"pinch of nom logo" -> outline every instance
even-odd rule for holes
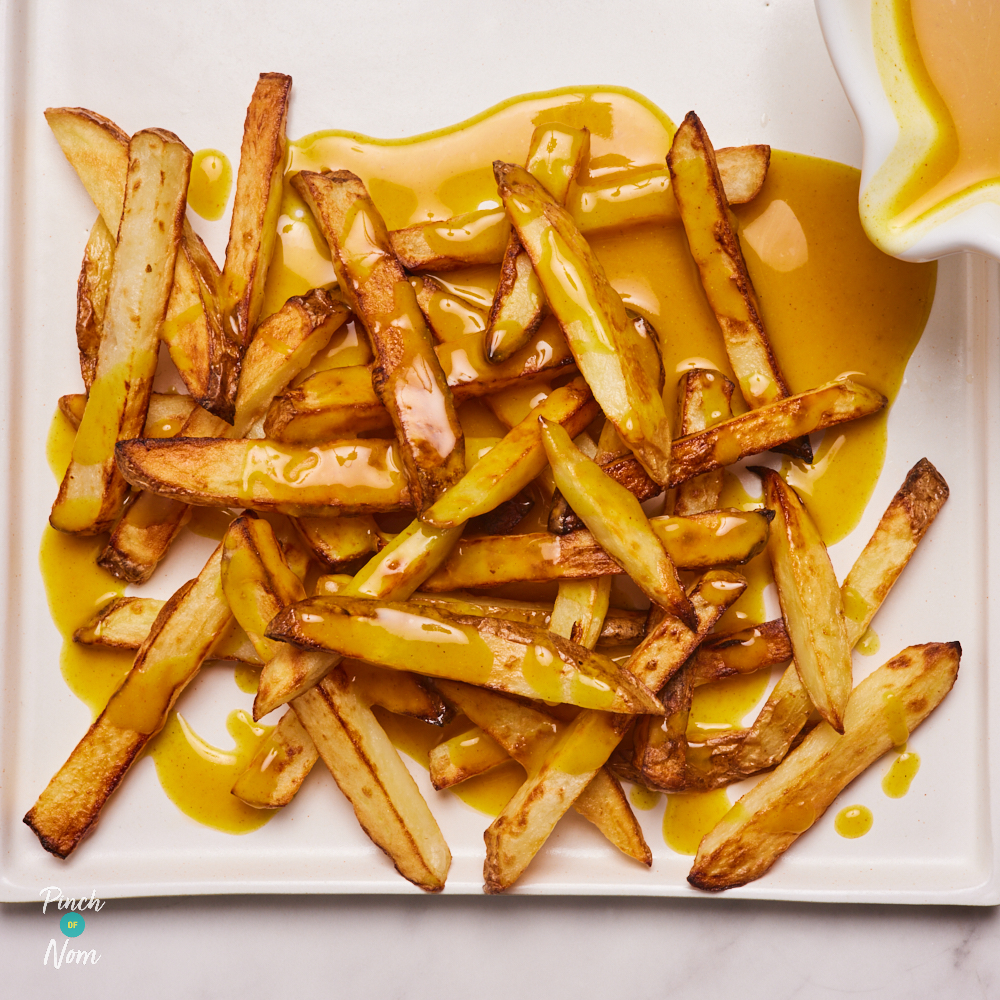
[[[60,969],[64,962],[70,964],[95,965],[102,957],[93,949],[77,949],[68,947],[71,941],[79,937],[85,929],[87,923],[82,911],[91,910],[96,913],[106,904],[92,892],[90,897],[73,898],[64,896],[58,887],[50,886],[38,893],[43,897],[43,914],[47,912],[48,905],[52,905],[60,911],[64,911],[59,924],[60,930],[64,938],[60,950],[55,938],[49,940],[42,964],[47,966],[51,956],[54,969]]]

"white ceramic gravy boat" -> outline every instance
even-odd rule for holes
[[[815,0],[818,16],[830,56],[861,127],[863,139],[863,161],[859,205],[861,220],[869,237],[881,250],[908,261],[925,261],[962,251],[975,251],[1000,259],[1000,181],[927,212],[910,225],[894,224],[885,211],[888,202],[901,186],[900,163],[912,162],[930,145],[935,125],[928,112],[918,106],[919,102],[905,93],[901,102],[898,89],[896,107],[900,109],[900,121],[881,80],[875,46],[888,44],[882,31],[877,41],[873,31],[873,0]]]

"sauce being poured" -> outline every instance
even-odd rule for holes
[[[193,157],[187,199],[187,204],[200,216],[211,221],[219,220],[225,211],[232,185],[232,168],[229,160],[221,151],[213,149],[203,149],[195,153]]]

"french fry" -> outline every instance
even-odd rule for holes
[[[560,583],[548,630],[588,649],[594,649],[598,643],[609,607],[612,577],[606,576],[590,580],[564,581]]]
[[[424,275],[411,278],[410,282],[415,292],[418,305],[432,334],[439,344],[456,341],[468,335],[485,332],[488,314],[474,305],[449,291],[435,278]]]
[[[129,164],[129,136],[110,119],[84,108],[47,108],[45,118],[67,159],[73,167],[104,221],[109,233],[117,242],[125,195],[126,178]]]
[[[292,182],[310,209],[330,248],[340,286],[347,291],[370,336],[377,361],[372,381],[395,426],[413,501],[418,511],[428,508],[444,490],[458,481],[465,471],[463,436],[445,376],[431,342],[412,287],[390,247],[387,231],[361,180],[348,171],[319,174],[303,170]]]
[[[127,507],[111,533],[108,544],[98,557],[97,564],[114,576],[136,584],[148,582],[160,560],[180,531],[190,521],[191,507],[142,490],[132,496]],[[148,408],[144,433],[153,438],[173,437],[182,432],[195,405],[190,397],[164,395],[160,399],[187,401],[185,406],[160,404],[157,408],[158,419],[154,419],[154,407]]]
[[[192,516],[192,509],[181,501],[157,495],[149,491],[136,491],[111,533],[108,544],[98,558],[98,564],[118,578],[137,584],[148,581],[173,541]],[[148,438],[164,438],[181,436],[208,437],[226,433],[230,428],[221,419],[195,404],[190,397],[166,396],[165,400],[186,401],[186,407],[162,402],[156,407],[155,414],[162,414],[158,420],[154,420],[154,406],[149,407],[144,435]],[[178,428],[178,421],[185,410],[187,415]]]
[[[160,560],[185,525],[190,521],[192,510],[188,505],[141,490],[128,505],[112,532],[108,544],[98,557],[97,564],[112,575],[133,584],[142,584],[149,580]]]
[[[667,224],[679,222],[680,216],[668,169],[656,169],[625,172],[595,183],[579,184],[572,189],[566,207],[583,234],[644,224]],[[758,195],[766,177],[770,159],[770,147],[765,145],[720,148],[716,153],[726,198],[729,204],[746,204]]]
[[[387,600],[407,600],[441,565],[455,546],[464,527],[438,529],[415,520],[357,572],[347,593],[368,598]]]
[[[771,147],[763,144],[757,144],[738,147],[723,147],[715,151],[717,164],[723,182],[724,194],[729,205],[746,204],[753,200],[760,192],[766,179],[770,161]]]
[[[718,569],[703,573],[689,589],[689,595],[697,617],[697,630],[688,629],[679,619],[666,615],[654,626],[650,626],[642,642],[635,648],[626,665],[627,669],[651,690],[660,690],[693,654],[728,607],[736,601],[746,588],[745,578],[733,571]]]
[[[314,558],[328,569],[335,570],[361,557],[380,550],[385,545],[385,541],[374,519],[367,515],[352,517],[336,517],[330,518],[306,517],[293,519],[294,525]]]
[[[88,393],[96,372],[98,351],[102,337],[107,298],[116,245],[115,237],[108,230],[103,217],[99,215],[92,228],[85,251],[77,286],[77,306],[76,331],[82,376]]]
[[[505,212],[495,209],[483,209],[449,219],[419,224],[389,233],[393,249],[407,270],[443,272],[468,267],[502,263],[511,226]],[[570,191],[567,207],[582,234],[648,223],[672,223],[680,220],[677,205],[670,188],[670,176],[667,169],[628,171],[609,179],[577,186]],[[729,204],[745,204],[757,196],[764,182],[770,160],[770,147],[758,145],[718,149],[716,153]]]
[[[429,755],[429,772],[432,784],[438,790],[444,790],[508,762],[512,759],[505,749],[477,725],[468,730],[453,737],[432,748]]]
[[[494,363],[504,362],[525,344],[541,323],[546,307],[545,298],[529,257],[513,231],[509,238],[502,263],[500,277],[489,316],[485,340],[487,358]],[[565,202],[567,193],[583,162],[589,156],[590,138],[588,131],[556,124],[538,126],[532,136],[525,168],[560,205]]]
[[[810,828],[851,781],[895,745],[900,745],[900,728],[908,735],[932,712],[952,688],[958,672],[961,655],[959,642],[910,646],[862,681],[852,694],[845,711],[843,736],[826,723],[819,724],[789,756],[740,800],[703,839],[687,880],[697,888],[714,891],[737,887],[761,877],[801,834]]]
[[[263,302],[266,278],[277,234],[277,222],[280,210],[286,142],[285,130],[292,79],[288,75],[262,72],[259,77],[246,115],[230,228],[222,279],[225,330],[243,353],[249,345]]]
[[[516,235],[512,232],[501,268],[500,279],[489,317],[485,345],[487,358],[498,363],[505,361],[524,345],[542,322],[546,308],[545,298],[534,272],[530,258],[524,251]]]
[[[185,218],[183,224],[182,244],[177,257],[180,262],[162,332],[168,341],[172,357],[189,391],[202,405],[231,419],[232,397],[227,392],[235,393],[238,361],[224,333],[218,291],[220,272],[204,245]],[[51,108],[46,111],[46,118],[62,150],[80,178],[107,226],[109,236],[117,243],[122,213],[128,165],[129,138],[117,125],[100,115],[82,108]]]
[[[554,391],[515,427],[429,509],[420,517],[425,523],[442,528],[458,526],[473,517],[488,513],[529,485],[545,469],[546,461],[539,420],[546,419],[563,428],[572,437],[580,433],[599,414],[599,408],[584,380],[578,377],[569,384]]]
[[[225,333],[219,293],[220,272],[200,238],[192,231],[179,248],[175,265],[173,285],[160,337],[167,344],[171,359],[192,397],[202,406],[229,422],[233,419],[233,405],[239,377],[241,350]]]
[[[319,758],[315,744],[299,720],[294,709],[289,708],[258,748],[252,761],[238,779],[232,790],[239,799],[256,808],[280,808],[289,803]],[[448,710],[441,698],[417,678],[395,671],[388,671],[356,661],[345,661],[344,665],[363,704],[376,704],[396,714],[405,715],[440,726],[447,718]]]
[[[401,602],[378,602],[341,595],[310,598],[282,611],[271,621],[267,636],[307,648],[334,652],[392,669],[407,670],[425,676],[460,680],[525,697],[627,713],[659,711],[657,700],[612,661],[538,628],[507,621],[460,615]]]
[[[730,214],[712,143],[697,114],[690,111],[676,132],[667,158],[673,189],[692,254],[698,267],[704,290],[722,331],[727,354],[746,402],[752,408],[787,397],[790,393],[773,352],[761,315],[760,309]],[[795,451],[808,461],[813,457],[805,440]]]
[[[581,450],[595,461],[608,475],[627,489],[641,502],[659,495],[663,488],[651,479],[642,466],[621,440],[614,426],[610,421],[606,421],[593,456],[581,445]],[[548,524],[549,530],[555,534],[563,535],[571,532],[586,529],[583,521],[577,516],[561,493],[557,489],[553,495]]]
[[[302,582],[290,568],[272,527],[267,521],[243,515],[232,522],[223,541],[222,586],[234,616],[246,633],[264,664],[254,704],[254,718],[259,719],[281,704],[315,684],[330,668],[329,657],[275,642],[265,636],[269,621],[284,608],[306,597]],[[279,703],[270,704],[270,693],[276,677],[294,679],[287,685],[292,693]]]
[[[681,377],[679,392],[681,418],[679,433],[683,436],[702,431],[732,417],[730,400],[735,386],[719,372],[693,368]],[[689,515],[718,508],[723,483],[723,469],[718,469],[680,484],[675,495],[674,515]]]
[[[818,712],[838,732],[843,732],[843,713],[853,686],[851,651],[852,643],[848,642],[842,596],[829,556],[818,530],[797,496],[774,471],[758,468],[753,470],[762,477],[765,504],[775,512],[775,522],[768,549],[783,615],[793,650],[795,664],[800,678]]]
[[[628,717],[604,712],[581,712],[566,728],[484,835],[488,849],[484,871],[486,893],[499,893],[510,887],[527,867],[561,817],[607,761],[630,725]],[[667,616],[643,641],[630,658],[625,668],[648,687],[659,689],[678,670],[723,613],[726,606],[736,600],[745,588],[745,580],[717,570],[702,577],[691,596],[698,619],[698,631],[689,630],[678,620]]]
[[[669,486],[676,486],[694,477],[737,462],[746,457],[773,449],[815,431],[876,413],[888,405],[885,396],[848,379],[828,383],[815,389],[762,406],[703,431],[677,439],[672,448]]]
[[[145,640],[165,602],[156,598],[123,597],[115,600],[102,609],[88,622],[75,631],[73,638],[77,643],[127,650],[137,650]],[[212,648],[210,659],[237,661],[259,666],[262,661],[243,629],[234,621],[222,632]]]
[[[922,457],[909,471],[903,483],[892,499],[869,541],[844,580],[842,590],[848,639],[852,646],[860,640],[921,540],[949,497],[949,486],[931,462]]]
[[[25,817],[24,822],[35,832],[44,848],[58,857],[66,858],[97,821],[101,810],[150,739],[162,728],[170,710],[186,685],[190,682],[233,617],[221,589],[221,544],[196,579],[183,585],[162,608],[131,669],[91,727]]]
[[[852,646],[863,636],[872,619],[950,494],[947,484],[929,460],[921,459],[910,471],[883,515],[871,538],[845,579],[841,592],[845,608],[848,640]],[[758,718],[733,751],[727,748],[725,752],[738,774],[747,775],[772,766],[782,759],[807,722],[811,704],[793,664],[786,671],[770,695]]]
[[[290,802],[319,758],[318,750],[293,709],[289,709],[283,715],[275,727],[261,743],[250,763],[238,778],[231,793],[248,805],[257,808],[281,808]]]
[[[263,427],[266,437],[285,443],[311,443],[343,435],[392,431],[392,420],[373,389],[371,371],[366,367],[352,366],[319,372],[275,398],[268,409]]]
[[[441,567],[424,582],[423,588],[431,594],[466,589],[480,589],[515,582],[542,582],[552,580],[585,579],[621,573],[622,569],[589,532],[582,531],[563,536],[536,533],[507,536],[487,536],[460,540]]]
[[[281,444],[266,440],[190,438],[122,440],[117,447],[118,467],[131,485],[168,497],[199,505],[279,511],[293,516],[331,516],[359,514],[409,508],[410,498],[395,443],[376,439],[340,441],[308,447]]]
[[[538,765],[566,727],[551,715],[498,694],[465,684],[451,681],[436,681],[435,685],[465,715],[478,725],[485,739],[477,739],[478,758],[484,764],[495,758],[491,754],[491,744],[522,764],[529,773]],[[574,809],[595,825],[620,851],[649,866],[653,857],[617,781],[602,767],[573,803]],[[449,751],[447,742],[434,750],[439,775],[449,767],[444,758]],[[478,734],[466,735],[466,741],[477,738]]]
[[[266,520],[243,514],[230,524],[223,541],[223,553],[221,569],[223,590],[237,621],[244,630],[264,664],[273,659],[281,646],[264,636],[269,622],[280,609],[305,598],[305,590],[301,581],[290,568],[272,527]]]
[[[710,510],[688,516],[659,516],[648,519],[649,525],[676,567],[689,570],[704,569],[720,565],[737,565],[745,563],[762,551],[767,543],[773,514],[767,510],[742,511],[735,509]]]
[[[424,890],[432,892],[442,891],[452,857],[436,822],[413,779],[364,700],[353,687],[343,667],[336,667],[315,687],[298,697],[292,705],[338,784],[354,808],[359,823],[374,843],[390,857],[400,874]]]
[[[626,569],[630,576],[651,600],[688,624],[695,624],[694,612],[676,574],[676,570],[636,499],[631,493],[604,474],[600,467],[575,447],[564,429],[540,417],[543,421],[542,438],[558,487],[601,546]]]
[[[192,153],[172,133],[150,130],[135,134],[129,145],[129,183],[109,291],[102,343],[95,376],[67,470],[49,520],[55,528],[77,534],[96,534],[110,527],[120,513],[128,487],[114,464],[115,441],[135,437],[143,428],[156,364],[159,333],[173,278],[174,263],[180,236]]]
[[[309,363],[317,352],[326,346],[334,332],[342,326],[350,312],[337,296],[320,289],[314,289],[304,296],[291,298],[275,313],[258,326],[243,359],[235,402],[233,437],[245,437],[258,422],[262,422],[272,401]],[[361,428],[352,428],[351,435],[359,433]]]
[[[410,603],[436,608],[450,609],[459,614],[503,619],[547,629],[551,626],[554,609],[546,604],[449,593],[434,594],[418,590],[408,598]],[[605,614],[598,639],[598,645],[619,646],[635,645],[645,636],[648,612],[630,611],[610,607]],[[352,579],[348,577],[324,576],[318,579],[315,590],[316,595],[335,595],[345,593],[345,584]]]
[[[392,422],[372,385],[371,372],[366,367],[353,366],[317,372],[276,398],[269,409],[264,426],[267,437],[290,443],[318,442],[350,432],[359,433],[391,428]],[[574,360],[555,321],[548,317],[527,345],[505,363],[491,366],[486,360],[482,334],[469,334],[434,348],[456,401],[486,395],[506,387],[534,383],[536,379],[572,370]]]
[[[652,865],[652,854],[644,838],[640,827],[619,783],[606,767],[601,768],[573,804],[574,810],[597,826],[612,843],[629,856],[648,866]],[[611,577],[604,577],[593,580],[561,582],[553,610],[550,631],[592,650],[597,644],[608,609],[611,589]],[[540,756],[536,748],[534,754],[536,761]]]
[[[704,641],[689,662],[688,667],[695,687],[738,675],[750,673],[784,662],[792,658],[792,648],[783,619],[780,618],[734,632],[714,635]]]
[[[357,691],[369,704],[378,706],[394,714],[415,718],[433,725],[443,725],[450,717],[451,713],[438,693],[426,682],[414,675],[380,668],[372,664],[346,658],[342,664]]]
[[[191,397],[181,394],[152,392],[150,398],[143,435],[147,437],[170,437],[179,434],[185,422],[194,410],[195,404]],[[86,406],[87,398],[84,393],[66,395],[59,398],[58,405],[60,410],[75,428],[78,428]]]
[[[659,390],[662,372],[657,356],[655,366],[650,365],[651,353],[655,357],[656,346],[630,322],[620,298],[609,283],[599,262],[569,216],[524,169],[497,161],[494,166],[499,192],[525,250],[529,254],[553,314],[557,319],[580,369],[602,409],[654,480],[665,485],[670,473],[670,427]]]
[[[444,220],[416,225],[389,233],[392,250],[408,271],[428,270],[442,272],[466,267],[501,263],[508,242],[510,224],[503,209],[485,209]]]
[[[561,536],[543,532],[503,536],[480,536],[461,539],[441,566],[423,585],[426,591],[435,593],[492,587],[510,583],[582,580],[625,572],[619,562],[595,536],[585,529]],[[718,565],[744,563],[762,550],[767,541],[770,515],[761,511],[733,511],[710,511],[690,518],[660,517],[649,519],[650,528],[675,566],[682,569],[702,569]]]

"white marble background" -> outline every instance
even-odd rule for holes
[[[1000,996],[1000,913],[994,908],[848,906],[712,900],[350,897],[218,897],[197,899],[109,900],[99,914],[87,915],[87,928],[78,941],[102,956],[97,966],[42,967],[46,946],[53,936],[61,948],[57,914],[32,904],[0,906],[0,993],[35,1000],[134,997],[142,1000],[210,998],[338,998],[390,1000],[484,1000],[547,997],[713,1000],[725,995],[744,1000],[828,1000],[853,996],[872,1000],[978,1000]]]
[[[34,904],[0,906],[0,995],[31,998],[80,997],[194,998],[278,996],[388,998],[623,996],[708,999],[730,991],[741,1000],[859,996],[867,998],[972,998],[1000,996],[1000,919],[995,909],[777,904],[712,900],[353,897],[217,897],[110,901],[88,919],[84,942],[102,956],[97,966],[42,967],[49,938],[62,942],[56,915]],[[215,2],[213,22],[224,7],[241,25],[256,24],[251,52],[222,35],[204,38],[201,4],[110,2],[120,19],[141,8],[149,26],[150,53],[118,52],[108,66],[131,77],[149,72],[160,87],[196,70],[199,82],[185,84],[195,104],[238,58],[267,69],[291,66],[308,47],[329,46],[331,72],[342,79],[366,72],[366,99],[330,109],[330,124],[365,130],[371,108],[403,101],[382,134],[409,134],[460,119],[512,93],[583,80],[616,82],[656,96],[673,68],[671,113],[683,113],[707,87],[728,86],[733,100],[714,126],[730,142],[755,140],[859,164],[861,138],[829,62],[809,0],[698,0],[701,17],[710,6],[727,27],[712,43],[690,30],[694,0],[481,3],[474,0],[429,3],[437,16],[460,21],[475,42],[464,50],[435,51],[433,18],[413,18],[413,44],[423,57],[411,65],[395,61],[366,66],[360,53],[377,48],[383,18],[408,16],[405,3],[322,3],[341,20],[336,38],[315,38],[304,12],[309,3]],[[560,46],[558,32],[531,30],[534,11],[550,24],[565,16],[606,58],[599,64],[579,62]],[[51,14],[58,2],[0,2],[0,9],[16,24],[21,8]],[[218,58],[187,68],[186,52],[217,45]],[[82,59],[103,30],[96,22],[75,56]],[[757,104],[762,77],[771,96],[766,107]],[[531,59],[531,80],[513,73]],[[87,104],[88,94],[73,94],[65,102]],[[238,122],[231,143],[238,148]]]

